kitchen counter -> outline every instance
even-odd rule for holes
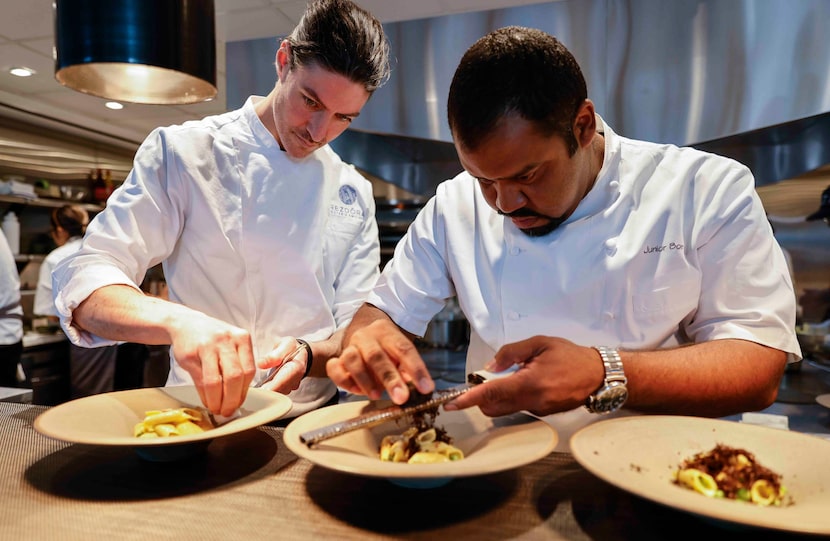
[[[770,531],[721,524],[647,501],[610,485],[582,468],[570,454],[553,453],[538,461],[513,470],[483,476],[457,479],[442,487],[428,490],[402,488],[383,480],[350,475],[321,468],[295,456],[283,445],[283,428],[265,426],[214,440],[203,454],[179,462],[161,463],[143,461],[131,448],[101,447],[63,443],[38,434],[31,425],[45,407],[0,402],[0,512],[0,539],[13,541],[46,539],[79,540],[113,539],[240,540],[271,538],[283,540],[331,539],[360,541],[398,539],[658,540],[674,540],[693,530],[696,538],[727,538],[733,541],[765,539]],[[775,532],[775,539],[788,540],[816,538]]]
[[[754,541],[772,534],[767,530],[724,524],[659,505],[614,487],[588,472],[569,454],[553,453],[536,462],[502,473],[457,479],[443,487],[426,490],[401,488],[384,480],[344,474],[316,466],[290,452],[282,441],[284,428],[265,426],[214,440],[204,453],[180,462],[158,463],[142,460],[132,449],[71,444],[47,438],[33,429],[34,420],[47,407],[0,401],[0,518],[0,540],[56,539],[73,540],[107,539],[246,540],[266,536],[284,540],[329,539],[346,540],[428,539],[629,540],[674,540],[693,530],[696,537]],[[778,401],[761,414],[786,417],[789,429],[830,438],[830,410],[815,403],[815,396],[830,392],[830,371],[805,361],[800,370],[785,374]],[[424,352],[433,363],[447,363],[446,377],[456,380],[460,356],[452,352]],[[816,537],[774,532],[775,540],[806,540]]]

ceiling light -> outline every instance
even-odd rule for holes
[[[25,67],[13,67],[8,71],[13,75],[20,77],[28,77],[33,75],[36,73],[35,70]]]
[[[216,56],[214,0],[55,0],[55,77],[63,85],[81,92],[113,100],[149,104],[186,104],[204,101],[216,95]]]
[[[118,102],[114,101],[109,101],[105,103],[105,107],[106,107],[113,110],[120,110],[124,108],[124,105]]]

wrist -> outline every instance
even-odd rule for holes
[[[604,371],[604,379],[599,388],[590,395],[586,401],[585,406],[590,412],[603,414],[612,412],[622,407],[628,398],[627,381],[623,368],[623,364],[618,351],[613,348],[599,346],[594,348],[599,352]]]
[[[296,341],[305,349],[306,355],[306,366],[304,374],[303,379],[307,377],[310,374],[313,363],[313,353],[311,347],[308,342],[300,338],[296,338]]]

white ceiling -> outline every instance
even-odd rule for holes
[[[61,121],[61,125],[73,125],[113,136],[121,140],[121,147],[136,146],[153,128],[225,111],[225,79],[224,42],[285,35],[295,26],[306,6],[305,0],[215,0],[219,94],[213,102],[181,106],[159,106],[128,104],[121,111],[113,111],[104,107],[105,100],[64,88],[54,79],[52,0],[3,0],[0,4],[0,116],[11,117],[20,115],[19,111]],[[356,0],[359,4],[375,14],[383,22],[389,22],[437,16],[447,14],[539,3],[539,0]],[[36,70],[36,75],[26,78],[11,76],[9,68],[22,65]]]

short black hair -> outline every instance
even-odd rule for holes
[[[299,23],[287,38],[290,45],[290,67],[315,63],[363,85],[370,94],[387,81],[390,75],[389,58],[389,45],[380,22],[370,13],[349,0],[317,0],[310,2]]]
[[[465,148],[475,150],[487,139],[500,119],[511,114],[517,114],[533,123],[543,135],[559,134],[564,138],[571,156],[578,147],[572,128],[577,111],[587,98],[587,88],[583,74],[575,58],[565,46],[554,37],[538,29],[511,26],[496,30],[481,38],[468,49],[461,60],[451,83],[448,100],[448,122],[455,141]]]

